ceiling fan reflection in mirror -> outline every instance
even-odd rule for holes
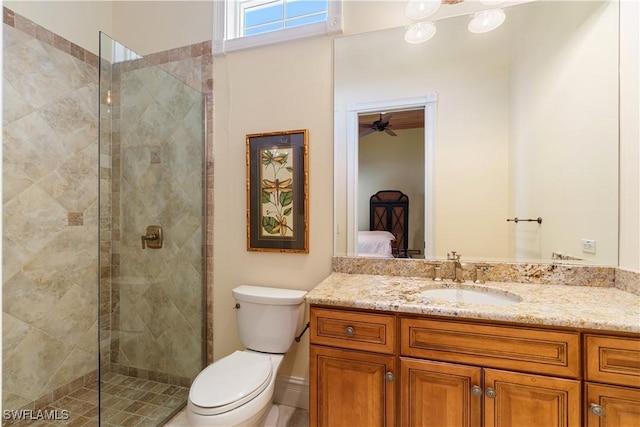
[[[377,131],[380,132],[384,132],[392,136],[397,136],[397,134],[388,128],[393,125],[390,124],[391,114],[380,113],[379,118],[370,124],[359,124],[360,130],[359,137],[363,137]]]

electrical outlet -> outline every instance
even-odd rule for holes
[[[595,240],[587,239],[582,239],[581,241],[582,247],[582,251],[588,253],[595,254],[596,252],[596,242]]]

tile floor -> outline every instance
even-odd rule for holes
[[[309,414],[308,410],[280,405],[280,413],[281,415],[277,427],[281,427],[281,425],[285,427],[309,427]],[[285,408],[289,408],[289,412],[286,411]]]
[[[63,410],[68,411],[68,419],[62,420],[46,420],[42,419],[13,421],[3,420],[3,426],[17,426],[21,427],[26,426],[45,426],[49,427],[58,426],[98,426],[98,394],[97,383],[79,389],[53,402],[41,410],[51,414],[54,410],[60,416],[64,416]],[[37,418],[37,414],[32,416]]]
[[[108,373],[103,375],[101,386],[102,392],[100,427],[125,427],[132,426],[151,427],[159,425],[186,402],[188,395],[188,388],[118,374]],[[44,410],[48,411],[57,410],[67,410],[69,417],[65,420],[50,421],[40,420],[26,420],[3,424],[20,427],[27,426],[40,427],[69,426],[78,427],[98,426],[98,398],[97,383],[79,389],[48,405]]]
[[[188,388],[112,373],[103,374],[101,386],[102,392],[100,427],[126,427],[130,426],[153,427],[162,425],[166,427],[183,427],[187,426],[184,410],[179,412],[165,424],[162,423],[186,402],[189,390]],[[18,427],[28,426],[33,427],[55,427],[60,426],[81,427],[98,427],[98,395],[97,384],[92,384],[77,390],[48,405],[44,411],[63,410],[68,411],[69,419],[56,421],[36,420],[23,420],[2,424]],[[309,427],[309,415],[307,410],[279,404],[280,414],[276,427]]]
[[[284,405],[278,405],[279,409],[279,416],[276,427],[309,427],[309,414],[307,410]],[[174,417],[166,423],[163,427],[188,427],[184,410],[182,410]]]
[[[150,426],[155,426],[159,425],[186,402],[189,392],[188,388],[118,374],[108,373],[102,376],[101,393],[101,427]]]

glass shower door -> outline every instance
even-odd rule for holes
[[[203,367],[204,359],[204,179],[204,103],[202,94],[106,35],[101,34],[100,47],[100,273],[100,425],[157,425],[186,403],[189,385]]]

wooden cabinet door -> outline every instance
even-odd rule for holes
[[[492,426],[503,427],[530,426],[561,427],[579,427],[581,422],[581,381],[489,369],[484,369],[484,376],[485,393],[484,402],[484,427]]]
[[[476,367],[415,359],[401,358],[400,362],[401,376],[401,392],[400,396],[401,406],[401,427],[481,427],[482,395],[482,368]]]
[[[381,427],[385,426],[390,427],[395,425],[395,373],[395,357],[310,345],[310,426],[327,427]]]
[[[625,387],[609,386],[597,384],[586,383],[586,403],[587,409],[585,427],[611,427],[634,426],[640,426],[640,389],[634,389]],[[591,405],[598,405],[598,409],[591,411]]]

